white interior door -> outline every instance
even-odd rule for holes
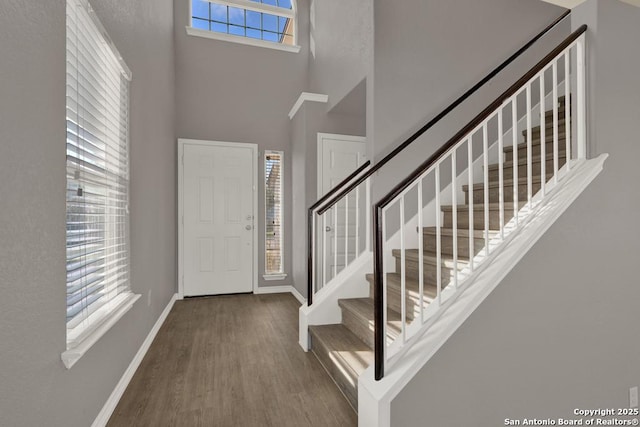
[[[249,292],[253,291],[255,246],[254,220],[255,216],[254,182],[256,174],[256,146],[252,144],[202,143],[195,142],[183,144],[182,190],[183,222],[182,243],[183,291],[185,296],[194,296]]]
[[[327,243],[321,254],[324,275],[323,279],[325,283],[332,278],[344,268],[346,264],[356,257],[356,204],[363,204],[365,197],[356,197],[355,191],[327,212],[328,216],[319,231],[322,235],[317,237]],[[329,134],[320,133],[318,137],[318,156],[319,160],[318,169],[318,196],[320,197],[332,189],[365,162],[366,156],[366,141],[364,137]],[[365,224],[361,219],[358,224]],[[361,208],[360,212],[366,212]]]

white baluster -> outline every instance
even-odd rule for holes
[[[338,210],[339,202],[337,202],[333,208],[334,217],[333,220],[334,227],[333,228],[333,251],[334,249],[333,256],[333,278],[335,278],[337,274],[338,252]]]
[[[452,180],[451,184],[452,192],[452,216],[453,220],[452,229],[453,261],[453,272],[454,270],[453,281],[454,289],[458,290],[458,244],[457,237],[458,239],[457,226],[457,148],[454,147],[451,154],[452,164]]]
[[[499,189],[499,210],[500,232],[500,238],[504,239],[504,225],[505,221],[504,208],[504,173],[503,169],[504,165],[504,146],[503,135],[504,131],[503,126],[503,113],[504,103],[498,111],[498,159]]]
[[[349,194],[348,194],[346,195],[345,196],[345,242],[344,247],[345,245],[344,264],[344,268],[345,270],[348,264],[348,250],[349,244],[348,246],[349,238]]]
[[[424,239],[423,211],[422,213],[423,205],[423,178],[420,178],[418,182],[418,247],[419,257],[418,255],[419,290],[420,324],[424,324]]]
[[[558,180],[558,176],[559,162],[558,164],[559,153],[558,149],[559,143],[558,120],[558,93],[557,88],[558,84],[557,67],[557,62],[555,59],[552,66],[553,88],[553,158],[554,172],[553,181],[555,185]]]
[[[541,170],[540,174],[541,178],[541,191],[542,197],[545,197],[546,191],[546,129],[545,84],[545,80],[544,69],[540,75],[540,137],[541,143],[540,154]]]
[[[401,335],[403,345],[406,341],[406,328],[404,319],[406,319],[406,258],[405,251],[406,253],[405,240],[405,207],[404,194],[400,198],[400,238],[401,260],[401,311],[401,316],[402,320],[401,325]]]
[[[355,205],[355,259],[360,255],[359,246],[359,239],[360,223],[359,219],[360,215],[360,199],[359,195],[360,189],[360,185],[358,185],[355,190],[355,200],[356,198]]]
[[[474,269],[474,230],[473,217],[474,213],[473,196],[473,158],[472,139],[472,135],[470,135],[467,140],[468,154],[468,188],[467,197],[469,201],[468,206],[468,212],[469,222],[468,227],[469,237],[469,268],[472,273]]]
[[[441,242],[441,222],[440,183],[440,163],[437,163],[435,169],[435,185],[436,231],[436,261],[437,283],[437,292],[438,306],[440,306],[442,302],[442,297],[441,293],[442,285],[442,265]]]
[[[532,118],[531,95],[531,83],[528,83],[526,87],[526,110],[527,132],[527,202],[530,207],[532,198]]]
[[[513,162],[513,206],[515,225],[518,226],[519,219],[518,198],[518,165],[519,161],[518,144],[518,130],[517,107],[517,95],[515,95],[511,98],[512,108],[512,144],[513,150],[512,154]]]
[[[564,56],[565,78],[565,129],[566,139],[565,160],[567,171],[571,169],[570,163],[571,155],[571,121],[570,82],[571,71],[570,56],[570,49],[565,52]]]
[[[583,33],[577,41],[577,93],[577,111],[578,115],[577,122],[577,159],[583,159],[586,157],[586,100],[585,95],[586,89],[585,70],[586,66],[585,61],[585,36]]]
[[[490,254],[489,239],[489,227],[490,223],[489,202],[489,172],[488,167],[489,163],[488,154],[488,135],[487,122],[484,123],[482,132],[483,144],[483,178],[484,200],[484,230],[485,248],[484,252],[486,256]]]

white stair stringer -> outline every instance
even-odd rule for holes
[[[335,324],[342,322],[342,312],[337,302],[339,299],[350,298],[361,298],[369,295],[369,285],[365,277],[367,272],[371,269],[372,257],[372,252],[365,251],[319,291],[314,296],[312,306],[302,305],[299,310],[299,344],[306,353],[310,348],[308,326],[315,325]]]
[[[403,346],[385,365],[385,377],[379,381],[374,380],[373,364],[358,378],[358,409],[359,427],[390,427],[390,412],[391,402],[410,381],[517,264],[538,240],[589,185],[601,171],[608,154],[603,154],[596,158],[588,160],[574,160],[570,162],[571,170],[566,173],[555,187],[549,188],[543,200],[531,209],[530,213],[504,242],[496,247],[488,258],[460,288],[428,321],[417,335]]]

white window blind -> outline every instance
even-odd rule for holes
[[[265,247],[266,251],[265,260],[265,274],[279,274],[283,273],[283,243],[282,222],[283,214],[282,210],[283,180],[283,153],[278,151],[265,151],[265,190]]]
[[[131,74],[88,3],[83,0],[67,0],[66,128],[67,184],[66,199],[67,349],[74,348],[130,300],[133,295],[130,290],[128,233],[129,161],[128,149],[129,139],[129,84]]]

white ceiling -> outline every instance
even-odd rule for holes
[[[542,0],[550,3],[570,9],[584,2],[586,0]],[[640,8],[640,0],[619,0],[624,2],[635,6]]]

